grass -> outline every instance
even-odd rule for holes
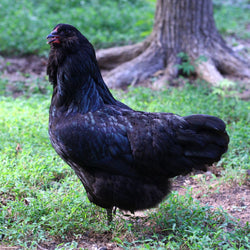
[[[122,0],[115,1],[109,0],[105,0],[105,5],[102,0],[86,1],[51,1],[47,0],[43,1],[33,1],[24,0],[16,1],[12,0],[13,4],[7,0],[2,0],[0,7],[0,52],[6,54],[26,54],[33,53],[43,55],[47,55],[48,51],[46,43],[46,37],[55,25],[59,23],[67,23],[72,24],[80,29],[91,41],[97,48],[134,42],[142,39],[149,34],[153,24],[153,16],[154,2],[149,0],[145,1],[141,0],[136,1]]]
[[[248,222],[244,227],[222,210],[215,210],[194,200],[191,195],[191,190],[187,190],[186,195],[181,196],[174,192],[157,208],[149,211],[145,218],[124,218],[120,213],[115,217],[112,231],[106,225],[106,214],[104,210],[95,206],[88,201],[84,188],[74,173],[56,154],[50,145],[47,129],[51,87],[45,79],[32,80],[27,75],[27,81],[14,82],[12,88],[7,88],[10,84],[7,79],[0,78],[0,226],[0,245],[21,247],[25,249],[36,249],[38,245],[52,246],[56,249],[75,249],[82,246],[82,242],[92,240],[98,242],[102,239],[116,244],[125,249],[135,248],[140,249],[250,249],[250,227]],[[11,55],[32,54],[47,55],[48,51],[45,38],[54,25],[60,22],[70,23],[78,27],[94,44],[98,48],[133,43],[141,40],[151,32],[153,23],[155,4],[155,0],[120,0],[116,1],[108,0],[104,2],[100,0],[86,1],[33,1],[22,0],[14,1],[0,0],[0,53]],[[127,92],[113,91],[116,97],[137,110],[172,112],[182,115],[188,115],[194,113],[204,113],[218,116],[226,121],[230,139],[229,151],[218,164],[224,169],[219,182],[242,184],[246,176],[245,171],[250,168],[250,101],[242,101],[235,97],[224,97],[233,93],[219,88],[209,88],[203,81],[180,88],[172,88],[162,91],[153,91],[144,87],[130,88]],[[217,27],[224,36],[234,36],[245,39],[249,37],[249,13],[247,9],[248,0],[226,1],[214,0],[214,15]],[[23,96],[16,99],[11,98],[13,89]]]
[[[237,227],[234,221],[224,212],[220,210],[212,212],[210,206],[200,206],[200,203],[194,201],[188,190],[185,196],[180,196],[174,192],[168,198],[167,202],[161,204],[156,213],[152,213],[140,224],[131,229],[131,231],[136,232],[141,238],[132,242],[128,242],[121,240],[121,246],[127,249],[140,246],[140,249],[222,249],[245,249],[250,246],[249,243],[250,231],[249,225],[243,228]],[[144,231],[140,234],[140,230]],[[241,237],[243,233],[245,237]]]
[[[78,1],[74,0],[70,1],[52,1],[48,0],[42,1],[34,1],[23,0],[17,1],[11,0],[1,0],[0,9],[0,54],[16,55],[31,54],[47,55],[48,51],[45,38],[54,26],[58,23],[69,23],[79,28],[90,40],[94,44],[96,48],[133,43],[140,41],[151,32],[154,20],[154,13],[156,0],[139,0],[135,1],[129,0],[118,0],[116,1],[108,0]],[[214,3],[214,17],[219,31],[224,35],[232,35],[242,38],[250,38],[250,32],[246,30],[250,19],[249,12],[247,8],[248,4],[247,0],[239,0],[235,2],[216,0]]]
[[[248,25],[250,24],[249,1],[243,0],[234,1],[232,5],[232,1],[226,1],[214,1],[214,16],[218,30],[223,35],[230,35],[245,39],[250,37],[250,31],[246,30]]]
[[[18,245],[24,248],[36,248],[38,244],[59,243],[67,249],[75,249],[83,235],[93,234],[97,237],[105,236],[108,229],[106,225],[106,214],[104,210],[95,206],[89,202],[81,184],[71,169],[56,155],[49,142],[47,129],[48,125],[48,111],[50,99],[49,94],[38,94],[33,87],[35,93],[29,99],[24,96],[16,99],[2,96],[0,100],[0,162],[0,192],[1,196],[0,211],[0,239],[4,245]],[[182,249],[249,249],[250,228],[248,224],[243,228],[225,212],[221,211],[212,212],[209,206],[202,206],[193,200],[188,190],[186,196],[180,196],[176,193],[171,194],[168,199],[144,219],[124,219],[119,213],[115,219],[110,240],[126,249],[133,247],[147,249],[155,248]],[[241,101],[236,98],[223,98],[202,83],[198,85],[188,84],[181,89],[172,88],[164,91],[152,91],[146,88],[132,88],[127,92],[113,92],[117,97],[132,107],[139,110],[172,112],[184,115],[195,113],[203,113],[212,114],[220,117],[228,123],[228,129],[231,139],[229,151],[219,164],[224,166],[223,178],[228,181],[232,180],[234,169],[240,170],[249,169],[249,150],[250,146],[249,129],[250,118],[249,116],[250,102]]]

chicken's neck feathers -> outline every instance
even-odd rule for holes
[[[85,50],[70,54],[66,56],[59,55],[58,50],[55,55],[50,55],[50,58],[48,66],[48,72],[49,78],[53,86],[53,93],[52,102],[56,107],[60,107],[64,106],[64,109],[73,112],[83,113],[92,112],[100,108],[105,104],[120,105],[115,99],[107,87],[101,75],[94,52],[90,50]],[[50,65],[53,65],[53,72],[50,68]],[[58,71],[54,72],[55,67]]]

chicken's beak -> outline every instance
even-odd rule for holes
[[[56,30],[52,31],[47,37],[47,41],[48,39],[47,43],[49,44],[54,43],[60,43],[59,37],[60,39],[60,37]]]

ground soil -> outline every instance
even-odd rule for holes
[[[248,222],[250,222],[250,170],[246,171],[246,176],[242,184],[235,182],[232,178],[232,182],[225,182],[222,177],[223,173],[223,169],[215,166],[209,167],[207,172],[202,173],[202,172],[195,173],[187,176],[180,176],[175,180],[173,182],[173,190],[177,190],[180,195],[185,195],[187,188],[192,190],[192,198],[199,200],[202,204],[211,206],[211,209],[216,209],[221,208],[226,211],[236,219],[238,219],[240,224],[243,226]]]
[[[210,205],[212,209],[222,208],[235,218],[243,226],[250,221],[250,169],[246,173],[245,181],[239,185],[239,183],[233,182],[223,183],[221,176],[223,171],[213,166],[206,173],[200,172],[185,176],[180,176],[173,180],[173,190],[177,191],[180,195],[185,195],[187,188],[192,188],[192,194],[193,198],[198,200],[205,205]],[[46,66],[47,60],[44,58],[32,55],[33,56],[17,57],[0,57],[0,74],[1,78],[8,79],[8,83],[6,87],[10,90],[14,97],[18,97],[21,93],[15,87],[15,82],[31,82],[35,79],[40,78],[45,78],[46,74]],[[102,235],[98,235],[91,233],[82,236],[80,241],[79,247],[90,249],[119,249],[116,244],[111,241],[112,236],[110,231]],[[250,45],[243,42],[236,48],[240,53],[245,55],[245,59],[249,59]],[[36,249],[54,249],[59,242],[55,241],[50,244],[42,244]],[[0,245],[0,250],[9,249],[20,249],[17,247],[9,247]],[[145,217],[145,213],[139,213],[135,215],[138,216]],[[250,89],[249,93],[245,93],[247,97],[242,99],[249,99],[250,95]]]

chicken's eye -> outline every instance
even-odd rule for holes
[[[67,30],[61,30],[60,33],[62,35],[69,35],[69,31]]]
[[[65,30],[64,33],[65,35],[69,35],[70,33],[70,31],[69,30]]]

